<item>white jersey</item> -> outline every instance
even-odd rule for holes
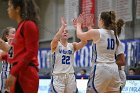
[[[11,65],[6,61],[8,60],[3,60],[2,62],[1,73],[4,72],[2,73],[7,73],[8,71],[8,74],[11,68]],[[1,49],[0,52],[3,52]],[[3,76],[6,77],[8,76]],[[7,43],[7,42],[6,41],[6,43]]]
[[[11,66],[6,60],[3,60],[2,62],[2,66],[0,76],[0,91],[3,93],[4,93],[5,89],[5,82],[8,77],[10,72]],[[1,49],[0,52],[3,52]]]
[[[95,62],[101,62],[110,63],[115,62],[115,52],[116,54],[120,53],[121,49],[120,51],[119,48],[117,46],[116,42],[116,38],[114,34],[114,31],[110,30],[110,32],[108,29],[108,31],[104,29],[98,29],[98,30],[100,34],[100,38],[97,42],[93,42],[96,44],[96,49],[95,47],[96,53],[96,58]],[[120,40],[119,43],[120,45]]]
[[[74,73],[73,65],[74,63],[74,48],[72,43],[68,43],[66,47],[64,47],[59,41],[58,44],[55,50],[54,55],[54,59],[53,57],[54,62],[53,69],[53,74],[66,73]]]

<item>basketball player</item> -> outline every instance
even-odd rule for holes
[[[0,48],[3,50],[8,52],[8,62],[13,65],[10,71],[10,74],[6,81],[6,88],[10,89],[10,93],[37,93],[38,91],[39,81],[38,70],[37,65],[38,67],[38,57],[39,37],[39,30],[37,24],[38,26],[39,19],[38,12],[38,8],[34,0],[8,0],[8,12],[9,18],[13,19],[14,20],[18,23],[18,26],[16,31],[14,40],[12,41],[11,46],[6,45],[0,38]],[[6,58],[5,56],[4,58]]]
[[[121,79],[121,87],[120,87],[121,89],[120,89],[120,92],[123,88],[125,86],[126,83],[126,75],[124,70],[125,67],[124,66],[119,66],[119,75],[120,75],[120,79]],[[94,24],[93,24],[93,15],[88,16],[87,21],[86,21],[86,26],[88,28],[88,30],[93,29]],[[121,49],[121,51],[118,52],[118,54],[116,55],[116,58],[119,58],[119,57],[124,56],[124,50],[122,50],[122,49],[124,49],[122,43],[120,43],[118,47],[119,47],[119,49]],[[122,19],[118,19],[118,21],[116,25],[117,25],[117,27],[122,28],[124,24],[124,21]],[[120,36],[122,30],[120,29],[120,30],[118,30],[117,34],[118,34],[118,36]],[[94,46],[94,43],[93,46]],[[94,50],[93,50],[94,51]],[[93,60],[92,61],[93,61]],[[94,62],[93,62],[94,63]]]
[[[115,60],[115,54],[117,54],[123,49],[121,49],[118,47],[121,42],[120,41],[117,36],[117,31],[121,29],[122,28],[115,27],[117,26],[115,22],[116,22],[116,17],[114,12],[112,11],[105,11],[107,12],[102,12],[99,16],[98,24],[99,28],[100,29],[90,29],[90,30],[86,32],[82,32],[81,26],[83,22],[83,18],[84,19],[82,15],[79,16],[77,20],[77,37],[82,40],[93,40],[93,43],[96,44],[96,57],[95,62],[91,71],[90,77],[88,83],[87,89],[87,93],[120,93],[120,79],[118,69],[118,65],[124,65],[125,63],[124,54],[120,55],[120,57]]]
[[[0,77],[0,93],[9,93],[9,90],[5,88],[5,82],[8,77],[10,71],[11,65],[6,61],[8,60],[3,60],[2,63],[2,67]],[[7,27],[7,28],[3,30],[2,39],[9,44],[10,44],[12,39],[14,38],[15,32],[15,28],[11,27]],[[0,53],[1,56],[4,54],[2,50]]]
[[[61,23],[62,25],[58,32],[56,34],[51,42],[51,50],[54,55],[54,62],[52,75],[51,82],[51,93],[77,93],[76,80],[74,73],[73,65],[74,63],[74,52],[80,49],[84,46],[85,46],[86,42],[84,41],[82,41],[78,43],[74,42],[75,43],[68,43],[68,38],[69,36],[68,31],[66,27],[66,23],[64,19],[65,18],[61,18]]]

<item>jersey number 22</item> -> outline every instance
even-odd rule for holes
[[[70,64],[70,56],[63,55],[62,58],[62,64]]]

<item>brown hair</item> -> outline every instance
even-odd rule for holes
[[[4,29],[3,29],[2,34],[2,38],[5,42],[9,42],[8,41],[6,37],[6,35],[9,35],[10,28],[11,29],[14,27],[8,27]]]
[[[13,4],[14,8],[20,7],[20,15],[22,19],[27,20],[31,20],[35,22],[36,23],[38,23],[40,19],[39,14],[39,8],[36,3],[35,0],[8,0]]]
[[[112,30],[113,30],[116,38],[117,47],[119,45],[119,41],[117,37],[119,35],[120,35],[122,28],[123,24],[124,26],[124,21],[121,19],[119,19],[116,23],[116,16],[114,11],[109,11],[105,12],[102,12],[100,17],[104,22],[105,29]]]
[[[116,23],[117,27],[117,31],[118,37],[120,35],[122,30],[122,26],[125,24],[123,20],[124,19],[118,19]]]

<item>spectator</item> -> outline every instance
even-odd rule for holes
[[[87,74],[85,73],[87,72],[86,69],[81,69],[80,73],[81,79],[82,79],[86,78]]]
[[[128,75],[135,75],[135,71],[136,72],[134,68],[130,68],[128,72]]]

